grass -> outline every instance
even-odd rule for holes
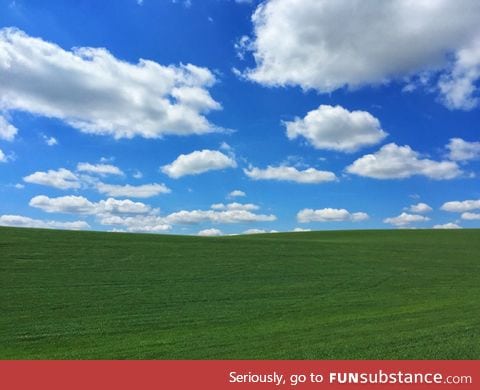
[[[288,233],[212,238],[0,228],[0,358],[13,359],[480,359],[480,230],[356,231]]]

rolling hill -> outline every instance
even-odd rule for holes
[[[0,228],[0,358],[5,359],[480,359],[480,230],[421,230],[343,231],[286,233],[207,238],[187,236],[155,235]]]

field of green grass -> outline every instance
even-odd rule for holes
[[[286,233],[214,238],[0,228],[0,359],[11,359],[480,359],[480,230],[410,230]]]

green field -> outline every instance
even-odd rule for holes
[[[213,238],[0,228],[0,359],[353,359],[480,359],[480,230],[411,230],[287,233]]]

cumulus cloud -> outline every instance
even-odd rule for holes
[[[267,230],[263,229],[251,228],[252,229],[248,229],[241,233],[246,235],[255,234],[259,234],[274,233],[278,233],[278,231],[274,230]]]
[[[420,203],[413,205],[407,208],[407,211],[414,213],[421,214],[428,213],[432,211],[433,210],[428,204],[420,202]]]
[[[196,151],[189,154],[182,154],[170,164],[166,165],[161,168],[162,172],[173,178],[179,178],[186,175],[195,175],[210,171],[236,167],[237,165],[234,159],[218,151],[204,149],[206,150]]]
[[[308,229],[297,227],[293,229],[293,232],[308,232],[312,230],[310,229]]]
[[[314,89],[321,92],[330,92],[345,86],[354,88],[362,85],[384,83],[394,79],[401,80],[413,75],[440,72],[441,76],[438,88],[445,103],[452,108],[472,108],[478,101],[472,97],[479,74],[480,54],[479,45],[480,28],[478,22],[480,18],[480,3],[475,0],[463,0],[460,7],[456,2],[442,1],[406,1],[402,0],[365,2],[361,0],[340,1],[318,0],[267,0],[259,5],[252,17],[254,31],[249,48],[253,53],[256,66],[243,72],[243,76],[264,85],[275,86],[297,85],[305,89]]]
[[[448,158],[455,161],[466,161],[471,160],[480,159],[480,142],[469,142],[464,140],[460,138],[452,138],[449,142],[446,147],[449,151]]]
[[[152,211],[151,207],[140,202],[134,202],[128,199],[123,200],[119,200],[111,198],[97,202],[92,202],[81,196],[67,196],[52,198],[43,195],[39,195],[31,199],[29,203],[31,207],[39,208],[48,213],[60,213],[83,214],[89,215],[104,214],[146,214]]]
[[[77,164],[77,171],[91,174],[95,174],[103,176],[113,175],[121,176],[125,174],[117,167],[113,165],[109,164],[93,164],[82,162]]]
[[[223,235],[222,231],[218,229],[212,228],[210,229],[205,229],[198,232],[198,236],[210,237],[213,236],[219,236]]]
[[[18,131],[18,129],[7,121],[6,118],[1,115],[0,116],[0,139],[8,141],[13,141]]]
[[[311,111],[303,118],[295,118],[294,121],[287,121],[283,123],[286,127],[286,132],[289,139],[294,139],[298,137],[304,137],[311,145],[317,149],[323,149],[344,152],[353,152],[363,147],[376,144],[382,140],[387,136],[386,132],[382,130],[379,120],[366,111],[350,111],[340,106],[321,105],[316,109]]]
[[[165,222],[164,218],[156,215],[143,215],[123,216],[106,214],[99,217],[99,221],[102,225],[109,226],[117,226],[122,228],[129,232],[159,233],[167,231],[171,229],[171,225]]]
[[[53,198],[43,195],[33,197],[30,201],[29,205],[49,213],[60,213],[95,216],[99,224],[112,227],[117,230],[121,229],[132,232],[160,232],[169,230],[173,224],[196,224],[207,222],[220,224],[247,223],[262,221],[275,221],[277,216],[255,213],[259,206],[251,204],[232,203],[228,204],[214,204],[210,210],[183,210],[161,217],[159,210],[140,202],[135,202],[129,199],[122,200],[110,198],[96,202],[91,201],[84,197],[71,195]]]
[[[0,163],[3,163],[8,161],[8,158],[7,157],[1,149],[0,150]]]
[[[455,223],[446,223],[444,224],[438,224],[433,226],[433,229],[461,229],[462,227]]]
[[[312,209],[303,209],[297,213],[297,221],[301,223],[318,222],[331,222],[350,221],[357,222],[367,220],[369,217],[367,213],[361,212],[350,213],[347,209],[343,209],[325,208],[316,210]]]
[[[314,168],[310,168],[303,170],[298,170],[297,168],[288,166],[267,166],[267,168],[263,169],[252,167],[248,169],[244,169],[244,173],[250,178],[254,180],[266,180],[287,181],[291,181],[304,184],[315,184],[324,182],[335,181],[337,176],[333,172],[325,171],[321,171]]]
[[[425,222],[430,220],[430,218],[420,215],[415,214],[411,214],[403,212],[399,215],[395,217],[392,217],[384,219],[384,223],[392,224],[393,225],[399,227],[404,227],[409,225],[413,223],[421,222]]]
[[[209,222],[218,224],[223,223],[229,224],[236,223],[243,223],[267,221],[275,221],[277,216],[273,215],[257,214],[251,211],[239,209],[216,211],[218,210],[192,210],[191,211],[183,210],[173,213],[165,217],[166,223],[175,224],[196,224],[204,222]]]
[[[247,210],[251,211],[260,209],[259,208],[259,206],[250,203],[248,204],[243,204],[235,202],[227,204],[219,203],[213,204],[211,205],[211,209],[216,210]]]
[[[106,176],[109,175],[123,176],[124,174],[120,168],[110,164],[101,164],[79,163],[77,166],[77,173],[74,173],[67,169],[63,168],[56,170],[49,170],[46,172],[39,171],[27,176],[22,179],[26,182],[38,184],[52,187],[64,190],[68,189],[93,188],[100,193],[113,197],[122,197],[147,198],[166,193],[172,192],[166,185],[158,183],[145,184],[136,186],[128,184],[123,185],[103,183],[92,175]]]
[[[240,197],[245,197],[246,195],[247,194],[243,191],[239,190],[232,190],[228,195],[229,198]]]
[[[453,64],[447,72],[441,76],[438,85],[442,100],[446,107],[453,109],[470,110],[478,106],[478,92],[476,84],[480,78],[480,36],[477,36],[475,41],[455,53],[455,59]]]
[[[116,228],[121,228],[129,232],[149,232],[153,233],[166,231],[171,229],[171,225],[166,222],[164,218],[158,215],[158,209],[153,209],[148,205],[139,202],[135,202],[128,199],[121,200],[110,198],[97,202],[93,202],[81,196],[67,196],[54,198],[50,198],[41,194],[31,199],[29,205],[49,213],[58,213],[88,215],[93,215],[102,226],[112,226]]]
[[[454,201],[450,201],[445,203],[441,206],[441,210],[452,212],[461,213],[470,211],[478,209],[480,209],[480,199],[476,200]]]
[[[28,217],[17,215],[2,215],[0,218],[0,226],[20,227],[41,228],[55,229],[78,230],[86,230],[90,228],[89,224],[84,221],[62,222],[58,221],[46,220],[33,219]]]
[[[461,214],[461,218],[465,220],[480,220],[480,213],[465,212]]]
[[[421,175],[436,180],[447,180],[460,176],[462,172],[456,163],[451,161],[435,161],[427,158],[423,158],[419,153],[411,149],[409,145],[403,146],[398,146],[394,142],[383,146],[380,150],[373,154],[368,154],[358,159],[346,168],[346,172],[358,175],[378,179],[399,179],[408,178],[415,175]]]
[[[58,144],[58,142],[56,138],[54,137],[49,137],[45,135],[42,136],[44,137],[42,137],[46,145],[50,146],[54,146]]]
[[[109,196],[116,197],[148,198],[162,194],[170,193],[171,191],[168,187],[163,184],[155,183],[140,185],[136,186],[128,185],[116,185],[99,182],[100,183],[96,183],[96,188],[100,193],[105,194]]]
[[[32,207],[38,208],[50,213],[61,213],[84,214],[91,214],[95,213],[95,205],[87,199],[81,196],[67,196],[52,198],[44,195],[40,195],[30,199],[29,205]]]
[[[222,108],[211,96],[207,89],[215,83],[215,77],[210,70],[190,64],[164,66],[153,61],[142,59],[135,65],[114,57],[108,50],[101,48],[80,47],[69,51],[42,39],[29,36],[23,32],[12,28],[0,29],[0,110],[17,110],[62,120],[83,132],[94,134],[112,135],[116,138],[130,138],[137,136],[148,138],[158,138],[168,134],[182,135],[207,133],[220,130],[206,119],[205,113]]]
[[[143,177],[143,173],[141,171],[137,170],[135,170],[132,175],[133,177],[133,178],[137,179],[141,179]]]
[[[42,185],[52,187],[64,190],[71,189],[77,189],[81,187],[81,183],[79,177],[69,170],[64,168],[60,168],[59,170],[49,170],[46,172],[38,171],[23,178],[24,182]]]

